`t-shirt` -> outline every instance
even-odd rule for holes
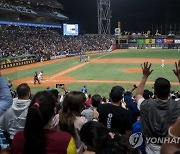
[[[180,117],[180,101],[175,101],[172,99],[170,99],[166,102],[161,101],[163,100],[157,99],[150,99],[146,100],[142,98],[138,102],[138,108],[140,109],[141,115],[142,126],[143,134],[146,137],[163,137],[167,136],[168,131],[168,127],[173,124],[176,120],[179,115]]]
[[[45,152],[47,154],[76,154],[76,149],[74,140],[69,133],[61,131],[47,130],[45,132],[45,145],[46,143]],[[16,134],[13,140],[12,144],[12,148],[13,154],[23,154],[23,152],[25,144],[25,139],[24,134],[22,131],[17,133]]]
[[[89,121],[92,121],[93,119],[93,114],[94,110],[93,112],[93,107],[90,107],[90,108],[83,110],[81,114]]]
[[[108,103],[109,104],[102,104],[98,106],[97,110],[99,113],[99,122],[103,123],[107,128],[117,131],[121,134],[125,134],[126,131],[131,131],[131,124],[132,126],[131,116],[129,111],[125,109],[120,106],[116,106]]]
[[[92,104],[92,99],[90,98],[88,99],[87,100],[85,104],[87,108],[91,106]]]

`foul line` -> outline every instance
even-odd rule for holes
[[[50,80],[62,75],[64,75],[77,69],[83,67],[83,66],[88,64],[91,63],[92,60],[92,62],[105,56],[111,53],[112,52],[109,52],[105,54],[91,60],[89,62],[85,62],[76,66],[69,68],[56,74],[54,74],[51,78],[50,76]]]

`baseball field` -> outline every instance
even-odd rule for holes
[[[2,70],[2,73],[7,80],[10,79],[13,84],[13,88],[15,91],[16,86],[21,83],[27,83],[31,86],[32,94],[40,90],[45,90],[47,87],[54,88],[56,84],[65,84],[68,90],[69,91],[76,90],[80,90],[85,84],[88,90],[88,94],[93,94],[98,93],[104,96],[108,97],[109,92],[112,86],[116,85],[120,85],[127,89],[131,88],[134,84],[138,84],[141,78],[142,74],[141,68],[140,64],[147,61],[152,63],[152,69],[154,70],[152,74],[149,78],[147,83],[146,88],[153,91],[153,86],[154,80],[158,77],[164,77],[171,81],[172,87],[171,89],[175,91],[179,91],[180,87],[178,82],[172,70],[174,69],[174,64],[180,57],[180,53],[176,50],[165,50],[148,49],[144,50],[118,50],[111,52],[102,53],[100,54],[90,55],[90,61],[88,62],[81,63],[79,56],[75,57],[59,59],[43,62]],[[38,72],[43,71],[43,79],[40,85],[38,84],[34,85],[33,75],[36,70]],[[161,67],[162,58],[164,59],[165,67]],[[57,89],[61,92],[63,89]]]

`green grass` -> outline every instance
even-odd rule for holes
[[[161,58],[170,59],[176,59],[180,58],[180,53],[176,50],[154,50],[156,49],[152,50],[147,49],[145,50],[124,50],[121,52],[116,52],[109,54],[108,54],[102,58],[158,58],[163,59]]]
[[[13,81],[14,80],[21,78],[30,77],[30,76],[33,77],[35,71],[40,72],[42,70],[44,72],[44,76],[47,76],[52,75],[59,72],[64,70],[70,68],[79,64],[79,58],[75,58],[73,59],[67,60],[60,62],[55,63],[46,65],[44,66],[40,66],[35,68],[31,68],[26,70],[18,71],[18,70],[15,72],[3,75],[6,77],[4,78],[8,78]],[[16,69],[15,67],[14,69]],[[38,66],[38,63],[37,64]]]
[[[141,68],[140,65],[141,64],[90,64],[85,66],[67,74],[69,76],[75,77],[75,78],[83,80],[122,80],[135,81],[139,81],[141,78],[142,73],[124,73],[123,70],[124,68],[128,69],[129,68]],[[172,71],[174,67],[175,66],[171,64],[167,65],[163,68],[159,65],[157,64],[153,64],[152,66],[153,72],[149,79],[149,81],[153,81],[158,77],[164,77],[170,80],[171,81],[177,81],[176,77],[175,76]]]
[[[122,69],[127,68],[140,68],[140,64],[135,64],[89,64],[82,67],[74,71],[67,74],[69,76],[75,77],[75,78],[83,80],[123,80],[136,81],[140,81],[142,74],[140,73],[126,73],[122,72]],[[100,60],[104,58],[151,58],[180,59],[180,54],[175,50],[122,50],[119,52],[107,53],[94,55],[90,56],[92,60],[93,59],[97,58]],[[33,77],[34,71],[44,71],[44,76],[52,75],[59,72],[77,65],[79,64],[79,57],[76,58],[59,62],[53,64],[49,64],[45,66],[40,66],[35,68],[31,68],[27,70],[19,71],[15,68],[18,71],[4,75],[6,79],[8,78],[14,80],[21,78],[28,77]],[[111,87],[117,84],[95,83],[72,83],[67,85],[69,91],[76,90],[80,90],[85,84],[88,89],[88,93],[95,94],[93,93],[98,93],[104,96],[108,97]],[[178,81],[172,72],[174,65],[170,64],[165,64],[165,67],[163,68],[158,64],[153,64],[152,67],[154,70],[148,81],[154,81],[158,77],[164,77],[172,81]],[[40,90],[44,90],[48,87],[31,87],[32,93],[35,93]],[[126,89],[132,88],[133,84],[120,84]],[[180,90],[179,85],[175,85],[177,86],[172,86],[172,89],[176,91]],[[152,90],[153,85],[147,85],[146,88]],[[14,90],[17,86],[13,86]],[[53,86],[49,88],[56,88]],[[61,89],[58,90],[61,91]],[[24,82],[26,81],[21,81]]]

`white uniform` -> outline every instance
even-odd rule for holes
[[[164,67],[165,63],[164,64],[165,60],[163,59],[162,58],[161,67]]]
[[[43,73],[41,71],[38,75],[38,79],[41,81],[43,78]]]

